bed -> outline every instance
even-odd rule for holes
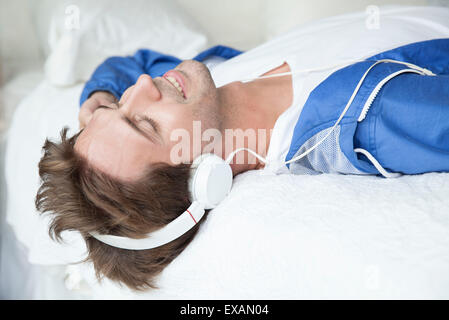
[[[68,126],[71,134],[77,131],[78,99],[83,86],[82,82],[95,64],[111,52],[101,52],[89,57],[87,65],[77,65],[80,61],[74,58],[61,70],[53,66],[66,56],[63,51],[74,48],[89,56],[89,48],[82,49],[68,37],[59,36],[43,72],[25,75],[16,85],[34,87],[20,102],[14,114],[8,134],[5,159],[6,214],[2,232],[2,292],[7,298],[80,299],[449,299],[449,173],[434,173],[390,179],[329,174],[313,176],[274,175],[251,171],[236,177],[232,191],[222,204],[211,212],[195,239],[163,272],[157,282],[160,289],[137,293],[107,280],[97,281],[91,263],[77,263],[85,257],[85,245],[78,232],[64,232],[64,243],[55,243],[48,236],[48,217],[37,215],[33,201],[38,185],[36,166],[41,154],[42,143],[46,137],[56,138],[62,126]],[[431,30],[435,37],[449,37],[449,9],[433,7],[381,7],[382,14],[399,16],[398,21]],[[329,28],[365,22],[365,11],[350,14],[321,20],[297,27],[298,32],[303,32],[305,42],[314,39],[326,43],[333,35]],[[192,46],[184,54],[185,58],[211,44],[199,27],[191,27]],[[126,52],[131,48],[118,48]]]

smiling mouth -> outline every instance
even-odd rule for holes
[[[169,71],[163,75],[163,78],[167,80],[170,84],[174,86],[183,97],[185,100],[186,96],[184,88],[184,85],[180,76],[176,71],[171,70]]]

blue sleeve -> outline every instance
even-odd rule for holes
[[[376,55],[367,59],[369,60],[392,59],[411,63],[430,70],[437,75],[449,75],[449,39],[437,39],[418,42],[396,48]]]
[[[176,67],[181,61],[180,59],[151,50],[141,49],[136,52],[133,56],[121,57],[111,57],[105,60],[94,72],[90,79],[85,85],[80,98],[80,105],[82,105],[94,91],[107,91],[111,93],[119,100],[125,90],[136,82],[139,76],[144,73],[148,74],[152,77],[157,77],[161,76],[167,71]]]

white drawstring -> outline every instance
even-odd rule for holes
[[[397,173],[393,173],[387,172],[373,156],[367,150],[359,148],[357,148],[353,150],[357,153],[361,153],[366,156],[380,173],[386,178],[396,178],[401,176],[403,174]]]

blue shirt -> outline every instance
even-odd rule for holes
[[[298,156],[322,139],[336,122],[345,107],[362,75],[379,60],[388,59],[410,63],[432,71],[434,75],[420,74],[397,62],[384,62],[376,65],[369,71],[352,103],[340,123],[322,143],[305,157],[291,163],[288,167],[291,173],[307,173],[311,171],[333,173],[360,174],[378,174],[377,162],[388,173],[416,174],[428,172],[449,172],[449,39],[434,39],[410,44],[380,53],[361,62],[350,65],[333,73],[311,92],[296,124],[286,161]],[[374,162],[366,155],[374,157]]]

